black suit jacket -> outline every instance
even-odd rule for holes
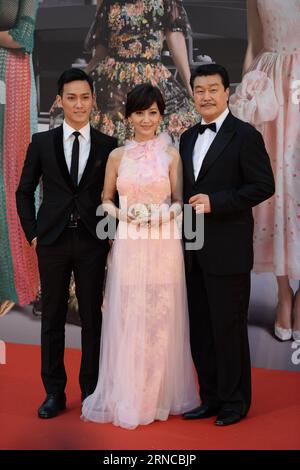
[[[253,265],[253,224],[252,207],[271,197],[274,193],[275,189],[274,179],[268,155],[261,134],[251,125],[236,118],[229,113],[205,156],[202,166],[196,181],[194,177],[192,153],[198,136],[198,124],[183,133],[180,142],[180,153],[183,161],[184,183],[184,201],[186,205],[192,195],[199,193],[207,194],[210,199],[211,213],[204,215],[204,247],[196,252],[200,263],[206,271],[215,274],[222,275],[249,272]],[[192,252],[186,252],[188,264],[192,258]]]
[[[73,184],[66,163],[63,145],[63,127],[61,126],[52,130],[34,134],[30,143],[16,196],[18,213],[27,239],[30,243],[37,236],[39,244],[46,245],[52,244],[67,226],[71,213],[76,205],[82,222],[96,239],[96,226],[100,219],[96,215],[96,210],[101,201],[101,193],[103,189],[106,162],[109,154],[117,145],[117,139],[101,133],[91,127],[91,147],[89,157],[83,174],[77,189]],[[34,193],[41,177],[43,185],[43,199],[37,215],[35,214]]]

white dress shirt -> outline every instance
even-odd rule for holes
[[[216,122],[216,132],[214,132],[210,129],[206,129],[203,134],[199,134],[194,147],[193,154],[193,160],[194,176],[196,181],[198,176],[204,159],[207,152],[219,130],[221,127],[229,112],[228,108],[224,109],[226,110],[215,120],[211,122]],[[208,124],[203,118],[200,124]]]
[[[84,127],[77,131],[82,135],[79,136],[79,156],[78,179],[78,184],[80,181],[82,176],[88,160],[90,151],[91,144],[90,131],[90,125],[88,122]],[[66,162],[69,172],[70,172],[71,167],[72,149],[75,138],[73,134],[76,130],[67,124],[65,120],[63,122],[63,142],[65,158]]]

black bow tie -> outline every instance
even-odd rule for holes
[[[213,131],[214,132],[216,132],[216,124],[214,121],[213,123],[207,124],[200,124],[199,127],[199,133],[202,134],[204,133],[206,129],[209,129]]]

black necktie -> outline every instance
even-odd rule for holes
[[[74,186],[77,187],[78,183],[78,178],[79,158],[79,140],[80,132],[76,131],[72,133],[75,137],[72,148],[72,152],[71,165],[70,173]]]
[[[206,129],[209,129],[213,131],[214,132],[216,132],[216,124],[217,123],[213,122],[209,124],[200,124],[199,127],[199,133],[202,134],[204,133]]]

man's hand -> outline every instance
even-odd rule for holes
[[[35,237],[31,242],[31,248],[32,246],[35,250],[36,249],[37,243],[37,237]]]
[[[203,213],[210,213],[211,211],[209,196],[205,194],[199,194],[195,195],[189,199],[189,203],[195,210],[197,214]]]

